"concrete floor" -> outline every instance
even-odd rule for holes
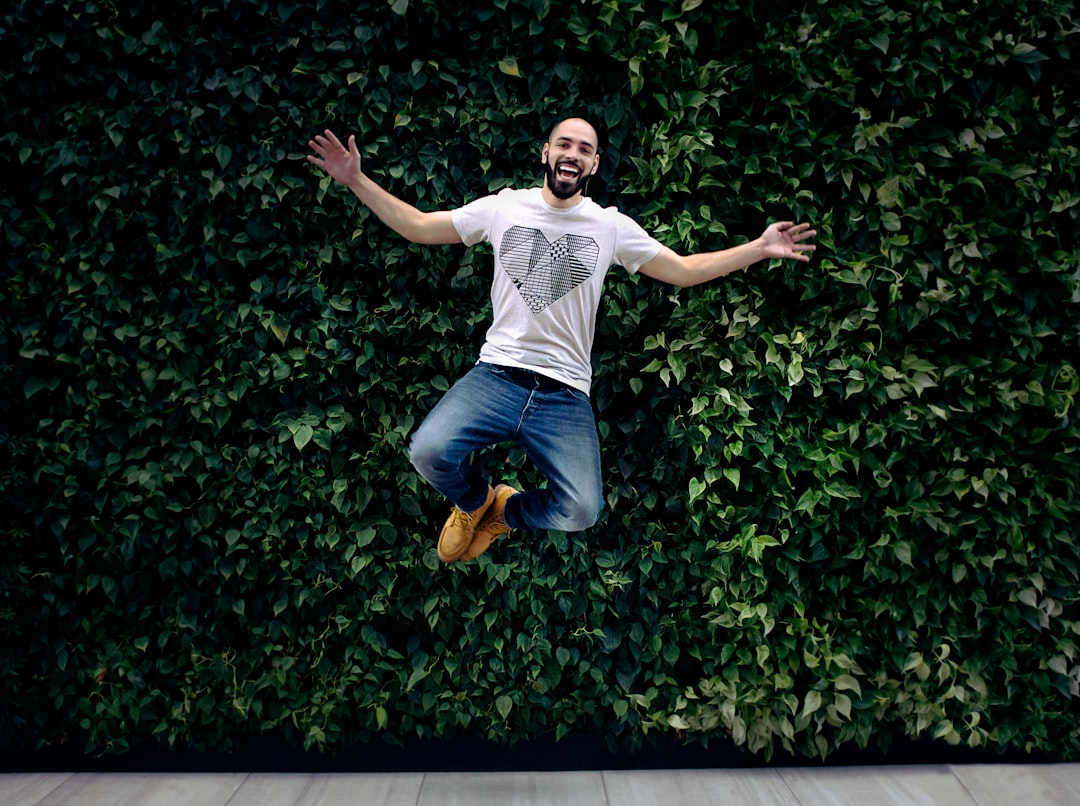
[[[296,806],[411,806],[565,804],[569,806],[670,806],[720,804],[736,806],[788,806],[905,804],[1003,806],[1080,805],[1080,764],[1016,765],[1001,764],[801,768],[797,767],[652,771],[441,773],[0,773],[0,806]]]

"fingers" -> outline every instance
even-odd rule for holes
[[[810,230],[810,224],[806,222],[799,223],[797,224],[791,221],[781,221],[774,224],[778,232],[787,232],[793,236],[800,235],[803,237],[812,237],[817,234],[815,230]]]
[[[308,146],[325,158],[331,150],[346,150],[338,138],[329,130],[325,130],[323,134],[318,134],[308,141]],[[351,135],[349,139],[350,145],[350,151],[355,151],[355,137]]]
[[[309,143],[317,143],[324,148],[335,146],[338,148],[345,148],[335,134],[328,129],[324,129],[322,134],[317,134],[309,140]]]
[[[776,233],[785,239],[789,239],[793,244],[799,244],[798,248],[812,250],[817,248],[812,244],[802,244],[803,241],[816,237],[817,231],[810,228],[810,224],[805,222],[797,224],[790,221],[777,222],[772,225],[775,229]]]
[[[324,159],[327,157],[329,144],[322,136],[316,135],[314,138],[308,141],[308,145],[319,157]],[[309,154],[308,159],[313,161],[317,158]]]

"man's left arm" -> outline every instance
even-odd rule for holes
[[[807,262],[817,246],[809,241],[817,234],[808,223],[778,222],[769,226],[759,238],[724,250],[683,256],[666,247],[662,247],[656,257],[640,266],[640,272],[659,281],[681,287],[685,287],[707,282],[745,268],[761,260],[776,259],[790,259]]]

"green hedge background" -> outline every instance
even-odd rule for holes
[[[766,760],[779,751],[824,758],[840,748],[887,746],[901,738],[1080,759],[1080,427],[1080,282],[1076,6],[1065,0],[808,0],[800,5],[692,0],[433,0],[129,2],[18,0],[1,12],[2,434],[3,541],[0,577],[0,749],[78,746],[95,755],[143,746],[224,752],[249,736],[275,737],[297,748],[329,750],[365,741],[474,736],[508,744],[540,736],[603,735],[620,748],[644,747],[654,736],[734,742]],[[508,185],[538,184],[542,136],[559,113],[590,114],[608,141],[591,196],[624,209],[676,250],[720,249],[756,235],[774,218],[809,219],[821,232],[813,263],[764,266],[703,288],[682,291],[613,271],[596,338],[594,401],[602,437],[607,511],[585,534],[517,534],[474,564],[440,567],[433,545],[446,508],[408,466],[407,437],[443,391],[473,363],[486,326],[490,257],[481,249],[410,246],[308,165],[306,140],[322,128],[357,134],[369,173],[423,209],[447,208]],[[488,454],[492,477],[536,483],[518,450]]]

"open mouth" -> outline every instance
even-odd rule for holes
[[[574,165],[566,163],[562,163],[556,166],[556,175],[561,179],[573,181],[581,175],[581,169]]]

